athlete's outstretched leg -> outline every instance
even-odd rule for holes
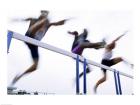
[[[103,77],[97,81],[97,82],[94,88],[94,89],[95,94],[99,85],[106,81],[106,69],[102,69],[103,71]],[[117,58],[114,58],[110,60],[109,61],[109,65],[106,66],[110,66],[109,67],[113,65],[114,65],[123,61],[124,60],[120,57],[115,57]]]
[[[33,65],[23,73],[19,75],[18,75],[13,79],[12,84],[13,85],[22,77],[25,75],[30,73],[36,70],[38,63],[38,61],[35,61]]]
[[[22,77],[25,75],[30,73],[36,70],[38,65],[38,61],[39,57],[38,52],[38,47],[30,44],[27,44],[31,52],[32,57],[34,62],[32,66],[29,68],[23,73],[19,75],[18,75],[13,79],[12,84],[13,85]]]
[[[82,42],[80,45],[81,48],[96,48],[94,49],[104,48],[106,44],[106,42],[104,41],[102,42],[93,43],[87,42]]]
[[[97,81],[97,82],[94,88],[94,91],[96,94],[98,86],[107,80],[106,79],[107,76],[105,71],[103,74],[103,77]]]

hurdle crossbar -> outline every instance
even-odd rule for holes
[[[14,32],[13,33],[12,38],[14,38],[18,40],[26,42],[40,47],[43,48],[50,50],[54,52],[59,53],[63,55],[71,57],[76,59],[77,58],[77,54],[72,53],[67,51],[53,46],[39,41],[35,39],[25,36],[22,35],[18,33]],[[106,69],[113,72],[116,70],[114,69],[109,67],[95,62],[90,60],[86,59],[86,63],[89,64],[102,68]],[[123,72],[119,71],[119,74],[123,76],[125,76],[129,78],[133,79],[133,76],[130,75]],[[84,62],[84,58],[83,57],[79,55],[79,60],[83,62]],[[13,31],[8,31],[11,32]]]

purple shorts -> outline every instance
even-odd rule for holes
[[[83,51],[83,48],[80,47],[80,45],[78,45],[71,51],[76,54],[81,55]]]

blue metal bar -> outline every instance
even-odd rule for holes
[[[86,64],[86,59],[84,59],[84,67],[83,74],[84,72],[83,79],[83,93],[86,94],[87,93],[86,84],[86,68],[87,62]]]
[[[77,55],[76,62],[76,94],[79,94],[80,90],[79,92],[80,88],[79,83],[80,85],[79,80],[79,55]]]
[[[117,80],[116,71],[115,69],[114,74],[115,86],[116,90],[116,94],[119,95],[118,85]]]
[[[118,82],[119,94],[122,95],[121,83],[120,80],[119,71],[117,71],[117,76]]]
[[[13,32],[12,31],[8,31],[7,36],[7,52],[8,54],[9,50],[12,38],[13,34]]]

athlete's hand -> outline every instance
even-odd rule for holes
[[[66,19],[60,21],[59,20],[58,25],[62,25],[66,23],[65,22],[68,20]]]
[[[71,34],[71,32],[69,31],[66,33]]]

